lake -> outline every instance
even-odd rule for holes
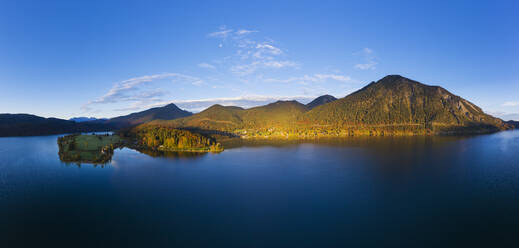
[[[228,145],[224,152],[216,154],[171,153],[165,154],[146,154],[128,149],[116,150],[111,162],[105,165],[67,164],[59,160],[56,136],[0,138],[0,247],[41,246],[96,247],[116,246],[125,247],[360,247],[403,247],[487,245],[496,247],[519,240],[519,130],[467,137],[367,137],[342,140],[322,140],[314,143],[272,142],[259,141]]]

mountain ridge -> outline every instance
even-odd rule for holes
[[[192,116],[171,121],[154,121],[144,125],[158,125],[179,128],[186,128],[223,131],[247,137],[295,136],[300,137],[327,136],[372,135],[399,135],[485,133],[507,129],[511,127],[498,118],[493,117],[485,113],[476,105],[450,92],[439,86],[431,86],[397,75],[389,75],[377,81],[373,82],[343,98],[328,102],[311,108],[296,101],[280,101],[266,105],[247,109],[236,109],[231,111],[230,107],[212,107]]]
[[[377,81],[373,81],[362,88],[340,99],[327,95],[318,97],[306,105],[294,100],[288,101],[278,101],[265,105],[246,109],[234,106],[224,106],[216,104],[196,114],[178,108],[175,103],[105,120],[97,120],[77,122],[55,118],[45,118],[27,114],[0,114],[0,136],[19,136],[115,130],[137,126],[157,126],[213,132],[220,132],[247,137],[308,137],[331,136],[373,135],[455,134],[495,132],[519,126],[514,122],[506,122],[485,113],[479,107],[439,86],[431,86],[397,75],[388,75]]]
[[[486,114],[478,107],[472,103],[458,96],[451,93],[439,86],[431,86],[397,75],[389,75],[375,82],[371,83],[359,90],[343,98],[328,104],[320,106],[310,111],[304,120],[322,125],[345,126],[396,125],[422,125],[418,128],[423,132],[435,132],[446,133],[465,132],[461,129],[470,128],[474,129],[481,128],[483,132],[487,129],[499,130],[506,127],[502,120]]]
[[[111,118],[106,121],[106,124],[113,125],[117,128],[123,128],[138,125],[150,121],[159,119],[162,120],[172,120],[177,118],[186,117],[192,115],[192,113],[178,108],[175,104],[171,103],[164,106],[151,108],[143,111],[137,112],[122,116]]]
[[[109,119],[96,119],[91,117],[84,119],[82,117],[66,120],[52,117],[48,118],[38,116],[30,114],[0,114],[0,137],[13,136],[28,136],[47,135],[71,133],[86,132],[112,131],[142,124],[148,121],[159,119],[170,120],[191,115],[192,113],[182,110],[172,103],[165,106],[153,108],[123,116],[116,117]]]
[[[109,131],[111,128],[103,124],[91,122],[87,122],[77,123],[73,121],[56,118],[47,118],[29,114],[9,114],[0,114],[0,137],[13,136],[27,136],[46,135],[81,132],[104,131]]]

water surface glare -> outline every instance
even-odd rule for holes
[[[317,143],[255,142],[228,145],[228,149],[218,154],[184,154],[172,153],[161,156],[152,156],[128,149],[116,150],[112,161],[104,166],[65,164],[59,160],[56,136],[0,138],[0,247],[32,246],[106,247],[110,245],[124,247],[301,247],[385,246],[410,247],[480,244],[488,243],[495,246],[519,240],[519,131],[508,131],[494,134],[468,137],[407,137],[353,138],[346,140],[323,140]]]

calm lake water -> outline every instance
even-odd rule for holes
[[[96,247],[114,246],[133,247],[339,247],[433,246],[481,244],[488,243],[494,247],[519,240],[519,131],[508,131],[490,135],[462,137],[354,138],[347,140],[300,144],[277,142],[232,145],[220,154],[171,154],[155,157],[128,149],[116,150],[112,162],[102,166],[66,164],[59,161],[56,136],[13,138],[0,138],[0,247],[60,245]]]

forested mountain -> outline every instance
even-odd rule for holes
[[[249,129],[274,128],[287,127],[293,124],[293,121],[298,117],[308,111],[307,107],[303,104],[296,101],[278,101],[264,106],[256,107],[244,110],[241,115],[244,122],[244,128]]]
[[[358,129],[368,129],[406,132],[410,131],[427,132],[484,132],[495,131],[506,128],[506,124],[501,120],[486,114],[477,106],[462,98],[453,94],[438,86],[429,86],[398,75],[389,75],[376,82],[371,83],[362,89],[336,101],[318,107],[312,110],[304,116],[303,121],[315,125],[322,125],[336,127],[344,127]]]
[[[81,132],[102,131],[106,131],[112,129],[105,124],[88,122],[78,123],[72,121],[54,118],[46,118],[28,114],[0,114],[0,136],[25,136],[44,135],[68,133]]]
[[[312,109],[318,106],[337,100],[338,99],[333,96],[329,95],[324,95],[315,99],[306,105],[308,109]]]
[[[191,116],[170,121],[154,121],[149,123],[149,125],[156,125],[180,128],[188,128],[232,132],[239,130],[243,131],[249,129],[253,130],[258,129],[284,128],[291,126],[298,117],[309,110],[306,106],[296,101],[278,101],[267,105],[248,109],[231,106],[214,105],[207,109],[197,114]]]
[[[182,118],[172,121],[154,121],[151,123],[161,123],[161,125],[164,125],[176,127],[190,127],[208,130],[215,130],[222,131],[238,129],[243,126],[243,122],[241,117],[241,113],[244,109],[239,107],[229,106],[224,106],[217,104],[212,106],[201,112],[188,117]]]
[[[174,104],[168,104],[168,105],[161,107],[152,108],[147,110],[123,116],[112,118],[106,121],[106,123],[115,126],[116,128],[120,128],[137,125],[153,120],[171,120],[192,115],[192,113],[179,108]]]
[[[499,119],[486,114],[478,107],[466,100],[449,92],[439,86],[429,86],[398,75],[390,75],[370,84],[363,88],[343,98],[311,108],[295,101],[281,101],[263,106],[247,109],[215,105],[199,113],[192,116],[171,121],[155,121],[145,124],[149,126],[166,126],[180,128],[223,131],[244,136],[292,136],[303,137],[326,136],[369,135],[382,135],[391,134],[396,135],[466,133],[479,133],[492,132],[506,129],[511,127]]]

